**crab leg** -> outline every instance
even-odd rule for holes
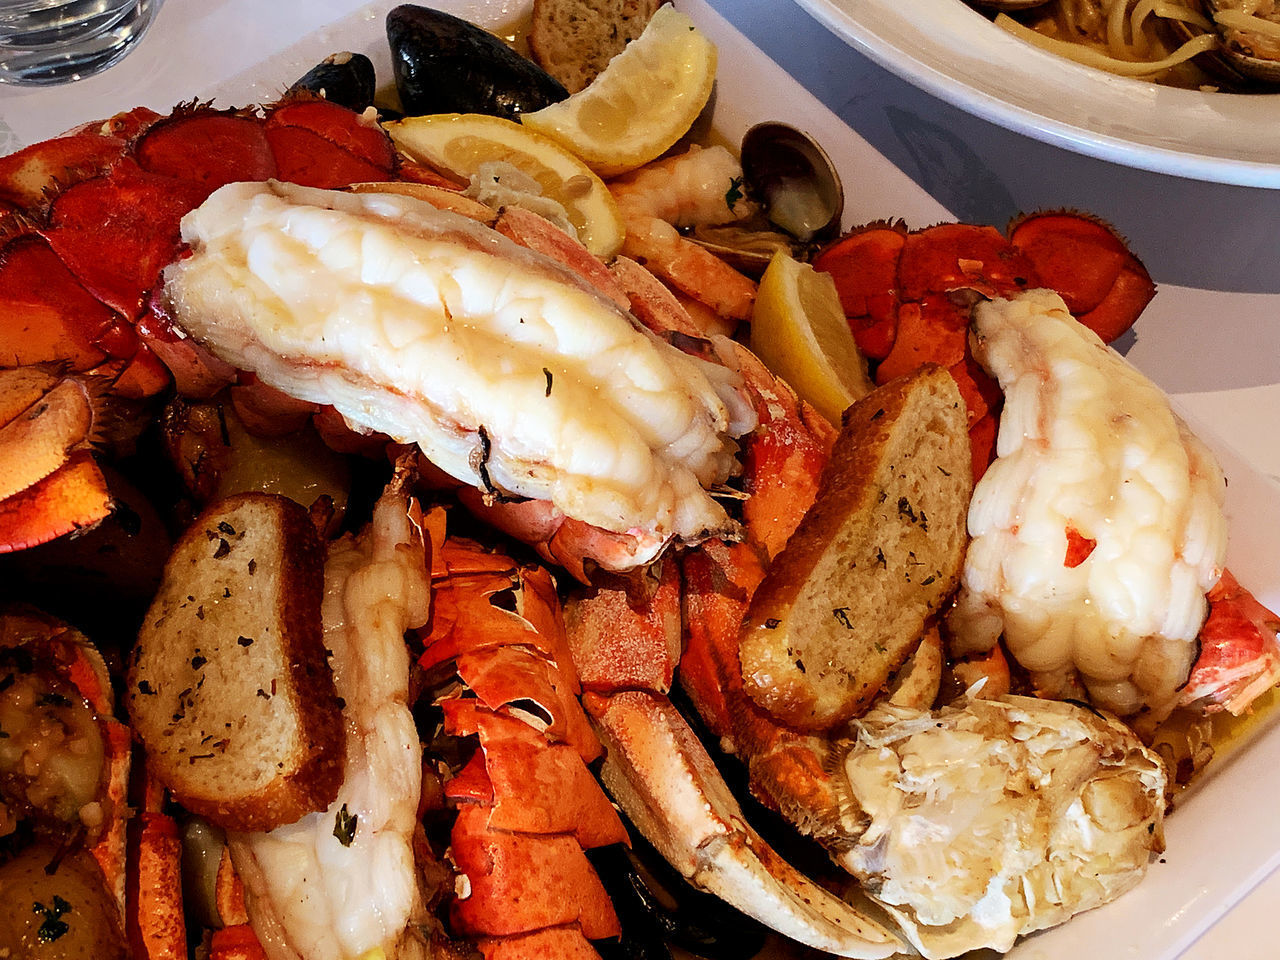
[[[794,940],[828,952],[859,958],[887,957],[903,947],[894,934],[797,872],[752,829],[705,748],[668,698],[680,654],[682,629],[688,644],[681,679],[716,734],[733,742],[736,726],[726,718],[759,712],[744,694],[737,666],[737,630],[752,592],[763,574],[763,557],[756,545],[715,542],[685,557],[682,565],[667,560],[650,596],[630,601],[622,585],[598,587],[571,596],[565,613],[568,635],[586,694],[583,701],[607,749],[601,777],[613,796],[653,845],[690,881]],[[802,404],[743,350],[738,360],[755,395],[762,424],[748,442],[748,462],[777,473],[801,472],[825,462],[830,430],[815,435],[804,424]],[[811,476],[785,508],[780,502],[757,513],[757,525],[780,548],[817,488]],[[766,739],[774,725],[765,721],[753,736]],[[807,441],[798,445],[780,441],[783,436]]]
[[[186,930],[182,897],[181,870],[181,838],[175,820],[163,812],[164,788],[148,774],[145,779],[143,808],[140,812],[136,843],[132,851],[129,877],[127,931],[135,956],[149,960],[178,960],[186,955]]]
[[[681,715],[665,697],[640,691],[625,691],[611,697],[589,698],[591,713],[609,752],[601,775],[610,792],[654,846],[690,881],[789,937],[813,947],[846,957],[877,958],[893,955],[902,945],[884,928],[808,879],[777,854],[749,825],[715,765]]]

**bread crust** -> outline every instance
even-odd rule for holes
[[[640,35],[663,0],[535,0],[529,38],[531,52],[540,66],[564,85],[571,95],[587,86],[628,43]]]
[[[799,729],[822,731],[864,712],[915,647],[928,621],[957,586],[967,543],[966,518],[973,487],[965,405],[953,378],[943,367],[931,365],[874,390],[846,411],[841,432],[822,477],[817,500],[773,564],[755,594],[739,637],[744,686],[755,701],[779,720]]]
[[[177,541],[131,655],[127,680],[127,700],[133,726],[147,749],[148,767],[186,808],[227,829],[265,832],[331,804],[344,778],[345,742],[341,712],[322,635],[321,609],[325,547],[305,509],[286,497],[248,492],[221,500],[207,508]]]

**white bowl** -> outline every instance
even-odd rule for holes
[[[961,109],[1022,134],[1101,159],[1166,174],[1246,186],[1280,188],[1280,95],[1204,92],[1165,87],[1142,80],[1121,77],[1069,61],[1014,38],[959,0],[797,0],[798,4],[861,53],[902,78]]]

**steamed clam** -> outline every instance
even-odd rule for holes
[[[1216,54],[1230,70],[1252,80],[1274,85],[1280,82],[1280,7],[1272,0],[1199,0],[1206,14],[1210,16],[1218,32],[1221,42]]]
[[[744,193],[760,204],[760,212],[752,218],[722,226],[698,226],[692,238],[749,274],[760,275],[774,254],[781,249],[801,260],[809,259],[816,248],[839,233],[843,211],[843,190],[838,171],[822,147],[803,131],[782,122],[757,123],[744,134],[740,149]]]

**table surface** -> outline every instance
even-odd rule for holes
[[[1280,191],[1200,182],[1131,169],[1064,150],[1000,128],[922,92],[855,52],[789,0],[706,0],[726,19],[958,220],[1002,225],[1018,212],[1060,208],[1086,209],[1110,221],[1142,256],[1161,290],[1123,347],[1128,356],[1262,472],[1280,479],[1280,310]],[[289,43],[354,11],[381,19],[386,8],[343,0],[311,0],[267,4],[244,0],[167,0],[141,47],[108,72],[63,88],[0,88],[0,154],[135,103],[163,110],[257,64]],[[1185,951],[1181,960],[1261,960],[1275,955],[1269,944],[1272,916],[1280,905],[1279,872],[1263,880],[1242,902]],[[897,216],[893,209],[878,210],[874,184],[846,184],[852,202],[870,218]]]

